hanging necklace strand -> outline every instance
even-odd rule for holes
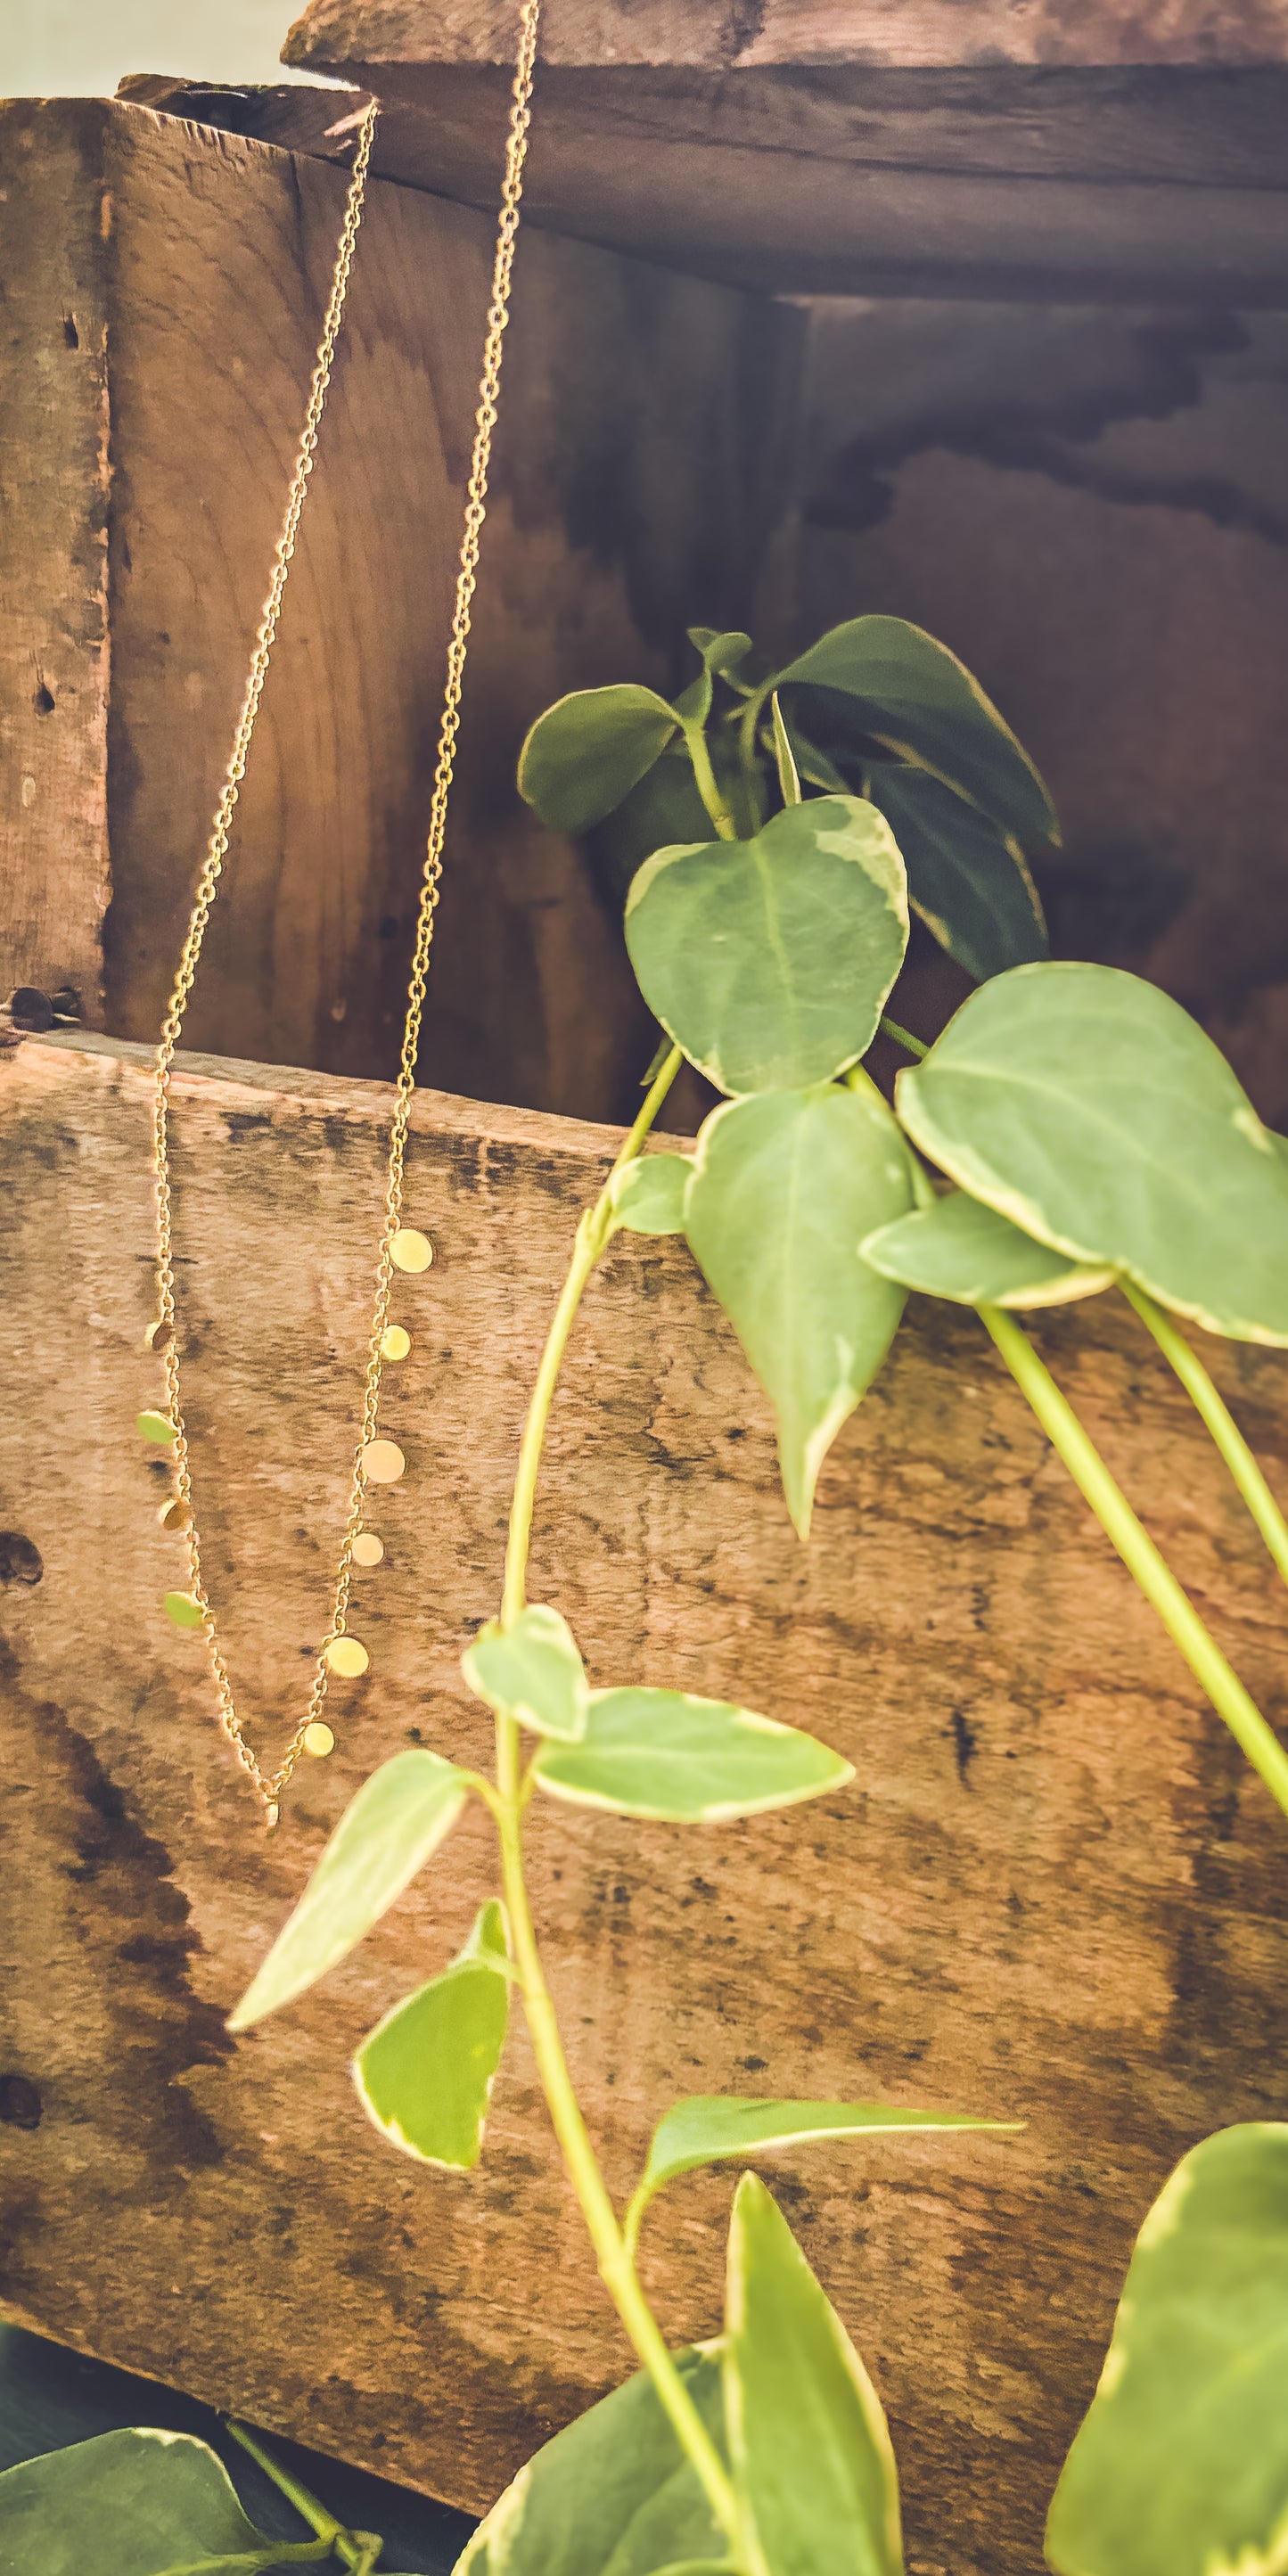
[[[401,1472],[401,1453],[376,1437],[393,1268],[425,1266],[429,1244],[402,1225],[405,1156],[435,920],[490,463],[528,140],[541,0],[523,0],[484,353],[407,1008],[387,1155],[384,1218],[363,1389],[363,1405],[329,1625],[317,1657],[307,1707],[275,1772],[266,1774],[245,1737],[203,1576],[181,1393],[176,1317],[169,1145],[169,1098],[173,1063],[227,849],[315,454],[363,206],[379,102],[373,98],[362,117],[333,279],[300,445],[235,737],[157,1051],[153,1108],[157,1313],[149,1341],[165,1363],[166,1413],[157,1418],[174,1460],[175,1494],[162,1516],[186,1537],[190,1575],[190,1621],[203,1630],[222,1730],[260,1800],[270,1830],[277,1824],[282,1797],[313,1727],[330,1743],[321,1721],[333,1669],[343,1669],[342,1638],[348,1643],[350,1671],[366,1669],[366,1653],[346,1631],[356,1544],[361,1535],[371,1450],[388,1450],[395,1475]]]

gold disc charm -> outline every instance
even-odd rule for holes
[[[390,1245],[390,1258],[393,1265],[404,1273],[420,1274],[429,1267],[433,1258],[433,1248],[428,1238],[416,1229],[400,1228],[393,1235]]]
[[[160,1508],[158,1519],[162,1528],[171,1533],[186,1533],[191,1527],[193,1517],[191,1507],[179,1495],[172,1495]]]
[[[346,1678],[357,1678],[369,1668],[368,1650],[359,1640],[345,1633],[330,1639],[324,1649],[324,1659],[332,1672]]]
[[[148,1329],[145,1339],[145,1349],[160,1356],[168,1351],[174,1340],[174,1323],[159,1318]]]
[[[315,1720],[308,1725],[303,1735],[303,1749],[314,1758],[323,1758],[331,1753],[335,1740],[332,1729],[322,1720]]]
[[[354,1537],[351,1550],[353,1562],[361,1567],[370,1568],[379,1564],[384,1559],[384,1544],[376,1533],[362,1529]]]
[[[411,1336],[402,1326],[392,1325],[387,1328],[382,1336],[380,1347],[382,1358],[390,1362],[399,1362],[405,1359],[411,1348]]]
[[[164,1595],[163,1606],[167,1615],[176,1627],[186,1630],[198,1629],[203,1623],[204,1613],[200,1601],[193,1595],[178,1591],[171,1591]]]
[[[364,1444],[361,1454],[362,1473],[367,1480],[376,1483],[391,1483],[400,1479],[405,1470],[406,1462],[404,1454],[398,1445],[388,1440],[377,1439]]]

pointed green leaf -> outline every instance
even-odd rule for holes
[[[146,1441],[158,1445],[173,1445],[177,1437],[176,1425],[168,1416],[158,1411],[149,1409],[140,1412],[136,1417],[136,1429],[139,1436]]]
[[[519,2473],[471,2538],[452,2576],[651,2576],[663,2566],[720,2564],[724,2537],[714,2523],[695,2472],[686,2462],[647,2375],[639,2373],[556,2435]],[[719,2346],[675,2353],[676,2368],[719,2450],[725,2446]]]
[[[923,765],[963,790],[1004,829],[1024,840],[1059,842],[1059,827],[1050,796],[1037,770],[979,684],[949,650],[919,628],[896,618],[871,614],[836,627],[777,676],[777,687],[826,692],[859,731]]]
[[[946,2112],[907,2109],[883,2104],[755,2099],[723,2096],[695,2097],[676,2103],[655,2128],[643,2176],[634,2199],[642,2204],[678,2176],[712,2162],[820,2140],[850,2138],[876,2133],[969,2131],[1013,2132],[1020,2124]]]
[[[752,638],[741,630],[720,631],[699,627],[687,629],[688,639],[700,654],[706,668],[712,672],[727,677],[741,667],[752,647]]]
[[[897,1112],[917,1144],[966,1190],[1060,1253],[1125,1272],[1168,1307],[1228,1337],[1288,1347],[1288,1152],[1262,1125],[1231,1069],[1197,1023],[1165,993],[1120,969],[1054,961],[1020,968],[984,986],[967,1000],[924,1061],[898,1077]]]
[[[575,1746],[544,1744],[531,1767],[540,1787],[570,1802],[666,1822],[720,1822],[787,1805],[840,1788],[853,1776],[853,1767],[809,1735],[732,1704],[663,1690],[631,1688],[592,1693],[585,1737]]]
[[[1140,2229],[1099,2388],[1069,2453],[1051,2506],[1046,2533],[1047,2556],[1060,2576],[1276,2576],[1288,2554],[1288,2125],[1259,2122],[1230,2128],[1200,2143],[1175,2169]]]
[[[506,2037],[509,1996],[508,1952],[503,1907],[493,1899],[480,1910],[468,1945],[449,1968],[387,2014],[359,2048],[351,2066],[358,2095],[373,2124],[395,2145],[414,2159],[465,2171],[478,2163],[491,2091]]]
[[[430,1751],[418,1748],[401,1752],[382,1765],[359,1789],[329,1840],[301,1898],[227,2026],[234,2031],[245,2029],[305,1991],[353,1948],[400,1895],[449,1832],[470,1793],[459,1770]]]
[[[643,1155],[624,1167],[616,1176],[612,1186],[613,1227],[622,1226],[647,1234],[659,1236],[684,1232],[685,1195],[694,1166],[690,1158],[672,1153]]]
[[[909,901],[945,951],[979,981],[1048,955],[1048,941],[1042,907],[1018,843],[950,787],[925,771],[892,763],[873,763],[864,768],[868,793],[889,821],[907,870]]]
[[[519,792],[550,827],[578,834],[608,815],[650,770],[677,730],[677,712],[652,690],[636,684],[620,684],[572,694],[556,702],[533,725],[521,750],[518,771]]]
[[[725,2374],[730,2458],[748,2532],[748,2561],[766,2576],[899,2576],[902,2560],[897,2472],[884,2415],[864,2366],[767,2190],[750,2172],[739,2183],[729,2238]]]
[[[862,758],[857,755],[851,763],[852,776],[843,775],[829,756],[802,731],[798,723],[789,720],[776,690],[770,704],[777,709],[795,765],[802,780],[829,793],[852,794],[861,783],[863,766]],[[772,748],[772,735],[765,746]]]
[[[792,746],[790,735],[784,719],[778,694],[774,692],[771,698],[772,738],[781,795],[785,806],[799,805],[803,801],[801,781]]]
[[[990,1304],[1018,1310],[1036,1309],[1073,1301],[1099,1292],[1114,1283],[1113,1269],[1076,1262],[1040,1243],[995,1210],[959,1190],[875,1232],[861,1243],[863,1258],[884,1277],[921,1292],[971,1306]]]
[[[574,1740],[583,1733],[587,1703],[587,1688],[581,1656],[567,1624],[556,1610],[545,1604],[529,1604],[507,1630],[496,1621],[487,1622],[462,1658],[462,1670],[469,1687],[491,1708],[540,1733]]]
[[[855,1089],[825,1086],[732,1103],[714,1112],[702,1129],[686,1203],[686,1230],[695,1257],[738,1334],[752,1367],[775,1406],[784,1488],[793,1522],[802,1538],[808,1535],[815,1487],[827,1450],[875,1375],[898,1328],[905,1294],[875,1274],[858,1253],[862,1238],[905,1213],[913,1202],[910,1161],[892,1115],[872,1086]]]
[[[39,2572],[39,2576],[165,2576],[204,2560],[226,2568],[231,2576],[281,2564],[293,2547],[267,2537],[244,2515],[229,2477],[213,2450],[191,2435],[141,2427],[109,2432],[62,2450],[20,2463],[0,2476],[0,2570]]]
[[[873,806],[857,798],[831,797],[784,809],[750,840],[664,849],[645,862],[632,883],[626,911],[626,941],[639,984],[653,1013],[690,1058],[722,1091],[743,1093],[789,1089],[829,1078],[860,1058],[870,1044],[907,946],[908,920],[903,867],[889,827]]]

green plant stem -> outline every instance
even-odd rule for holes
[[[887,1015],[883,1014],[878,1023],[881,1032],[895,1041],[918,1060],[924,1059],[930,1051],[928,1045],[909,1032]]]
[[[993,1306],[977,1309],[986,1328],[1075,1483],[1211,1701],[1283,1812],[1288,1816],[1288,1757],[1136,1516],[1065,1397],[1060,1392],[1032,1344],[1010,1315]]]
[[[496,1722],[498,1824],[504,1893],[514,1956],[541,2081],[557,2140],[591,2238],[601,2277],[716,2518],[733,2547],[739,2542],[739,2522],[733,2490],[718,2453],[687,2392],[645,2297],[612,2204],[572,2084],[531,1916],[522,1854],[522,1819],[526,1803],[518,1723],[499,1715]],[[572,1260],[549,1330],[523,1433],[511,1511],[502,1611],[502,1625],[510,1626],[525,1607],[527,1566],[535,1494],[549,1413],[567,1342],[584,1290],[612,1232],[612,1179],[638,1155],[683,1058],[674,1046],[656,1076],[596,1203],[579,1221]]]
[[[379,2535],[348,2531],[330,2511],[236,2419],[226,2418],[227,2433],[255,2462],[318,2535],[318,2544],[285,2544],[282,2557],[317,2558],[333,2550],[357,2576],[363,2576],[379,2556],[384,2544]]]
[[[703,802],[720,838],[736,840],[739,836],[737,823],[722,795],[716,778],[704,727],[697,723],[685,723],[682,728],[695,778]]]
[[[1144,1323],[1190,1397],[1226,1465],[1282,1577],[1288,1583],[1288,1527],[1257,1462],[1229,1412],[1206,1367],[1166,1312],[1148,1294],[1123,1277],[1118,1280],[1121,1291]]]
[[[774,693],[777,679],[771,677],[752,692],[745,702],[739,722],[739,754],[743,767],[749,774],[757,770],[756,749],[757,729],[763,707]]]

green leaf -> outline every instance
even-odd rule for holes
[[[612,1185],[613,1224],[657,1236],[684,1232],[684,1198],[694,1166],[690,1158],[670,1152],[638,1157],[617,1173]]]
[[[700,654],[705,667],[714,674],[727,677],[740,668],[752,646],[752,638],[741,630],[720,631],[697,627],[687,629],[688,639]]]
[[[462,1658],[462,1671],[469,1687],[491,1708],[540,1733],[574,1740],[584,1731],[588,1695],[582,1658],[563,1616],[547,1604],[528,1605],[507,1630],[496,1621],[487,1622]]]
[[[702,1823],[721,1822],[798,1802],[839,1788],[853,1777],[853,1767],[809,1735],[732,1704],[664,1690],[627,1688],[592,1693],[585,1737],[575,1746],[543,1745],[530,1768],[540,1787],[567,1801],[652,1820]]]
[[[174,1422],[166,1415],[154,1410],[143,1410],[136,1417],[136,1430],[141,1439],[157,1445],[173,1445],[177,1437],[177,1431]]]
[[[560,2432],[521,2470],[469,2541],[453,2576],[651,2576],[663,2566],[719,2564],[724,2544],[695,2473],[687,2463],[646,2374],[639,2373]],[[682,2381],[719,2450],[725,2449],[719,2346],[674,2354]]]
[[[632,2207],[642,2206],[673,2179],[709,2163],[820,2140],[850,2138],[874,2133],[973,2130],[1012,2133],[1020,2124],[951,2113],[909,2109],[873,2103],[793,2101],[721,2096],[688,2098],[674,2105],[657,2125]]]
[[[768,2576],[898,2576],[902,2560],[897,2472],[884,2415],[862,2362],[765,2187],[749,2172],[738,2185],[730,2231],[726,2315],[726,2404],[731,2464],[747,2527],[747,2561]]]
[[[1069,2453],[1049,2512],[1046,2551],[1059,2576],[1279,2576],[1288,2556],[1288,2125],[1258,2123],[1232,2127],[1202,2142],[1179,2163],[1145,2221],[1131,2261],[1100,2386]]]
[[[790,736],[783,716],[778,693],[774,692],[771,699],[772,739],[781,795],[785,806],[799,805],[803,800],[801,780],[794,755]]]
[[[967,1191],[1069,1258],[1124,1271],[1168,1307],[1232,1338],[1288,1347],[1288,1154],[1262,1125],[1231,1069],[1198,1025],[1169,996],[1126,972],[1094,965],[1055,962],[1016,969],[971,995],[922,1063],[900,1074],[896,1096],[899,1117],[919,1146]]]
[[[587,845],[594,874],[602,892],[621,916],[632,880],[642,863],[665,845],[713,843],[716,835],[698,789],[687,749],[680,742],[664,754],[615,811],[590,831]],[[718,779],[722,776],[719,734],[710,744]]]
[[[913,1201],[910,1159],[886,1103],[866,1081],[860,1089],[823,1086],[728,1104],[712,1114],[702,1129],[686,1203],[686,1228],[691,1248],[775,1408],[784,1488],[793,1523],[802,1538],[808,1536],[816,1481],[830,1446],[878,1370],[898,1326],[905,1296],[861,1260],[861,1239],[905,1213]]]
[[[6,2571],[30,2570],[42,2576],[162,2576],[203,2563],[248,2576],[256,2569],[275,2567],[300,2554],[298,2545],[272,2540],[245,2517],[225,2469],[211,2448],[191,2435],[147,2428],[114,2431],[19,2464],[0,2475],[0,2566]]]
[[[1014,966],[1047,957],[1048,941],[1041,905],[1018,843],[954,790],[927,772],[891,763],[873,763],[864,768],[867,791],[890,824],[905,863],[910,903],[947,953],[981,982]]]
[[[459,1770],[425,1748],[403,1750],[382,1765],[360,1788],[331,1836],[301,1898],[227,2026],[234,2031],[245,2029],[305,1991],[355,1946],[399,1896],[450,1831],[470,1793]]]
[[[468,1945],[448,1969],[386,2015],[359,2048],[351,2066],[358,2095],[373,2124],[398,2148],[420,2161],[460,2170],[472,2169],[479,2161],[490,2094],[506,2038],[509,1996],[508,1948],[503,1907],[494,1899],[480,1909]]]
[[[677,730],[677,712],[655,692],[637,684],[619,684],[565,696],[545,712],[532,727],[522,747],[518,769],[518,790],[549,827],[580,834],[614,810],[653,766]]]
[[[926,1294],[973,1306],[987,1304],[1022,1310],[1054,1306],[1095,1294],[1114,1283],[1113,1268],[1078,1263],[1036,1241],[1004,1215],[961,1192],[954,1192],[864,1238],[861,1248],[864,1259],[883,1276]]]
[[[904,871],[889,826],[869,803],[835,796],[784,809],[750,840],[664,849],[645,862],[632,883],[626,911],[626,941],[639,984],[652,1011],[689,1058],[721,1089],[734,1094],[789,1089],[830,1078],[858,1059],[870,1044],[907,946],[908,924]]]
[[[1052,801],[1039,773],[976,680],[948,649],[917,627],[894,617],[871,615],[837,626],[777,676],[775,686],[825,690],[846,702],[857,729],[964,790],[999,826],[1025,840],[1059,843],[1059,828]]]

